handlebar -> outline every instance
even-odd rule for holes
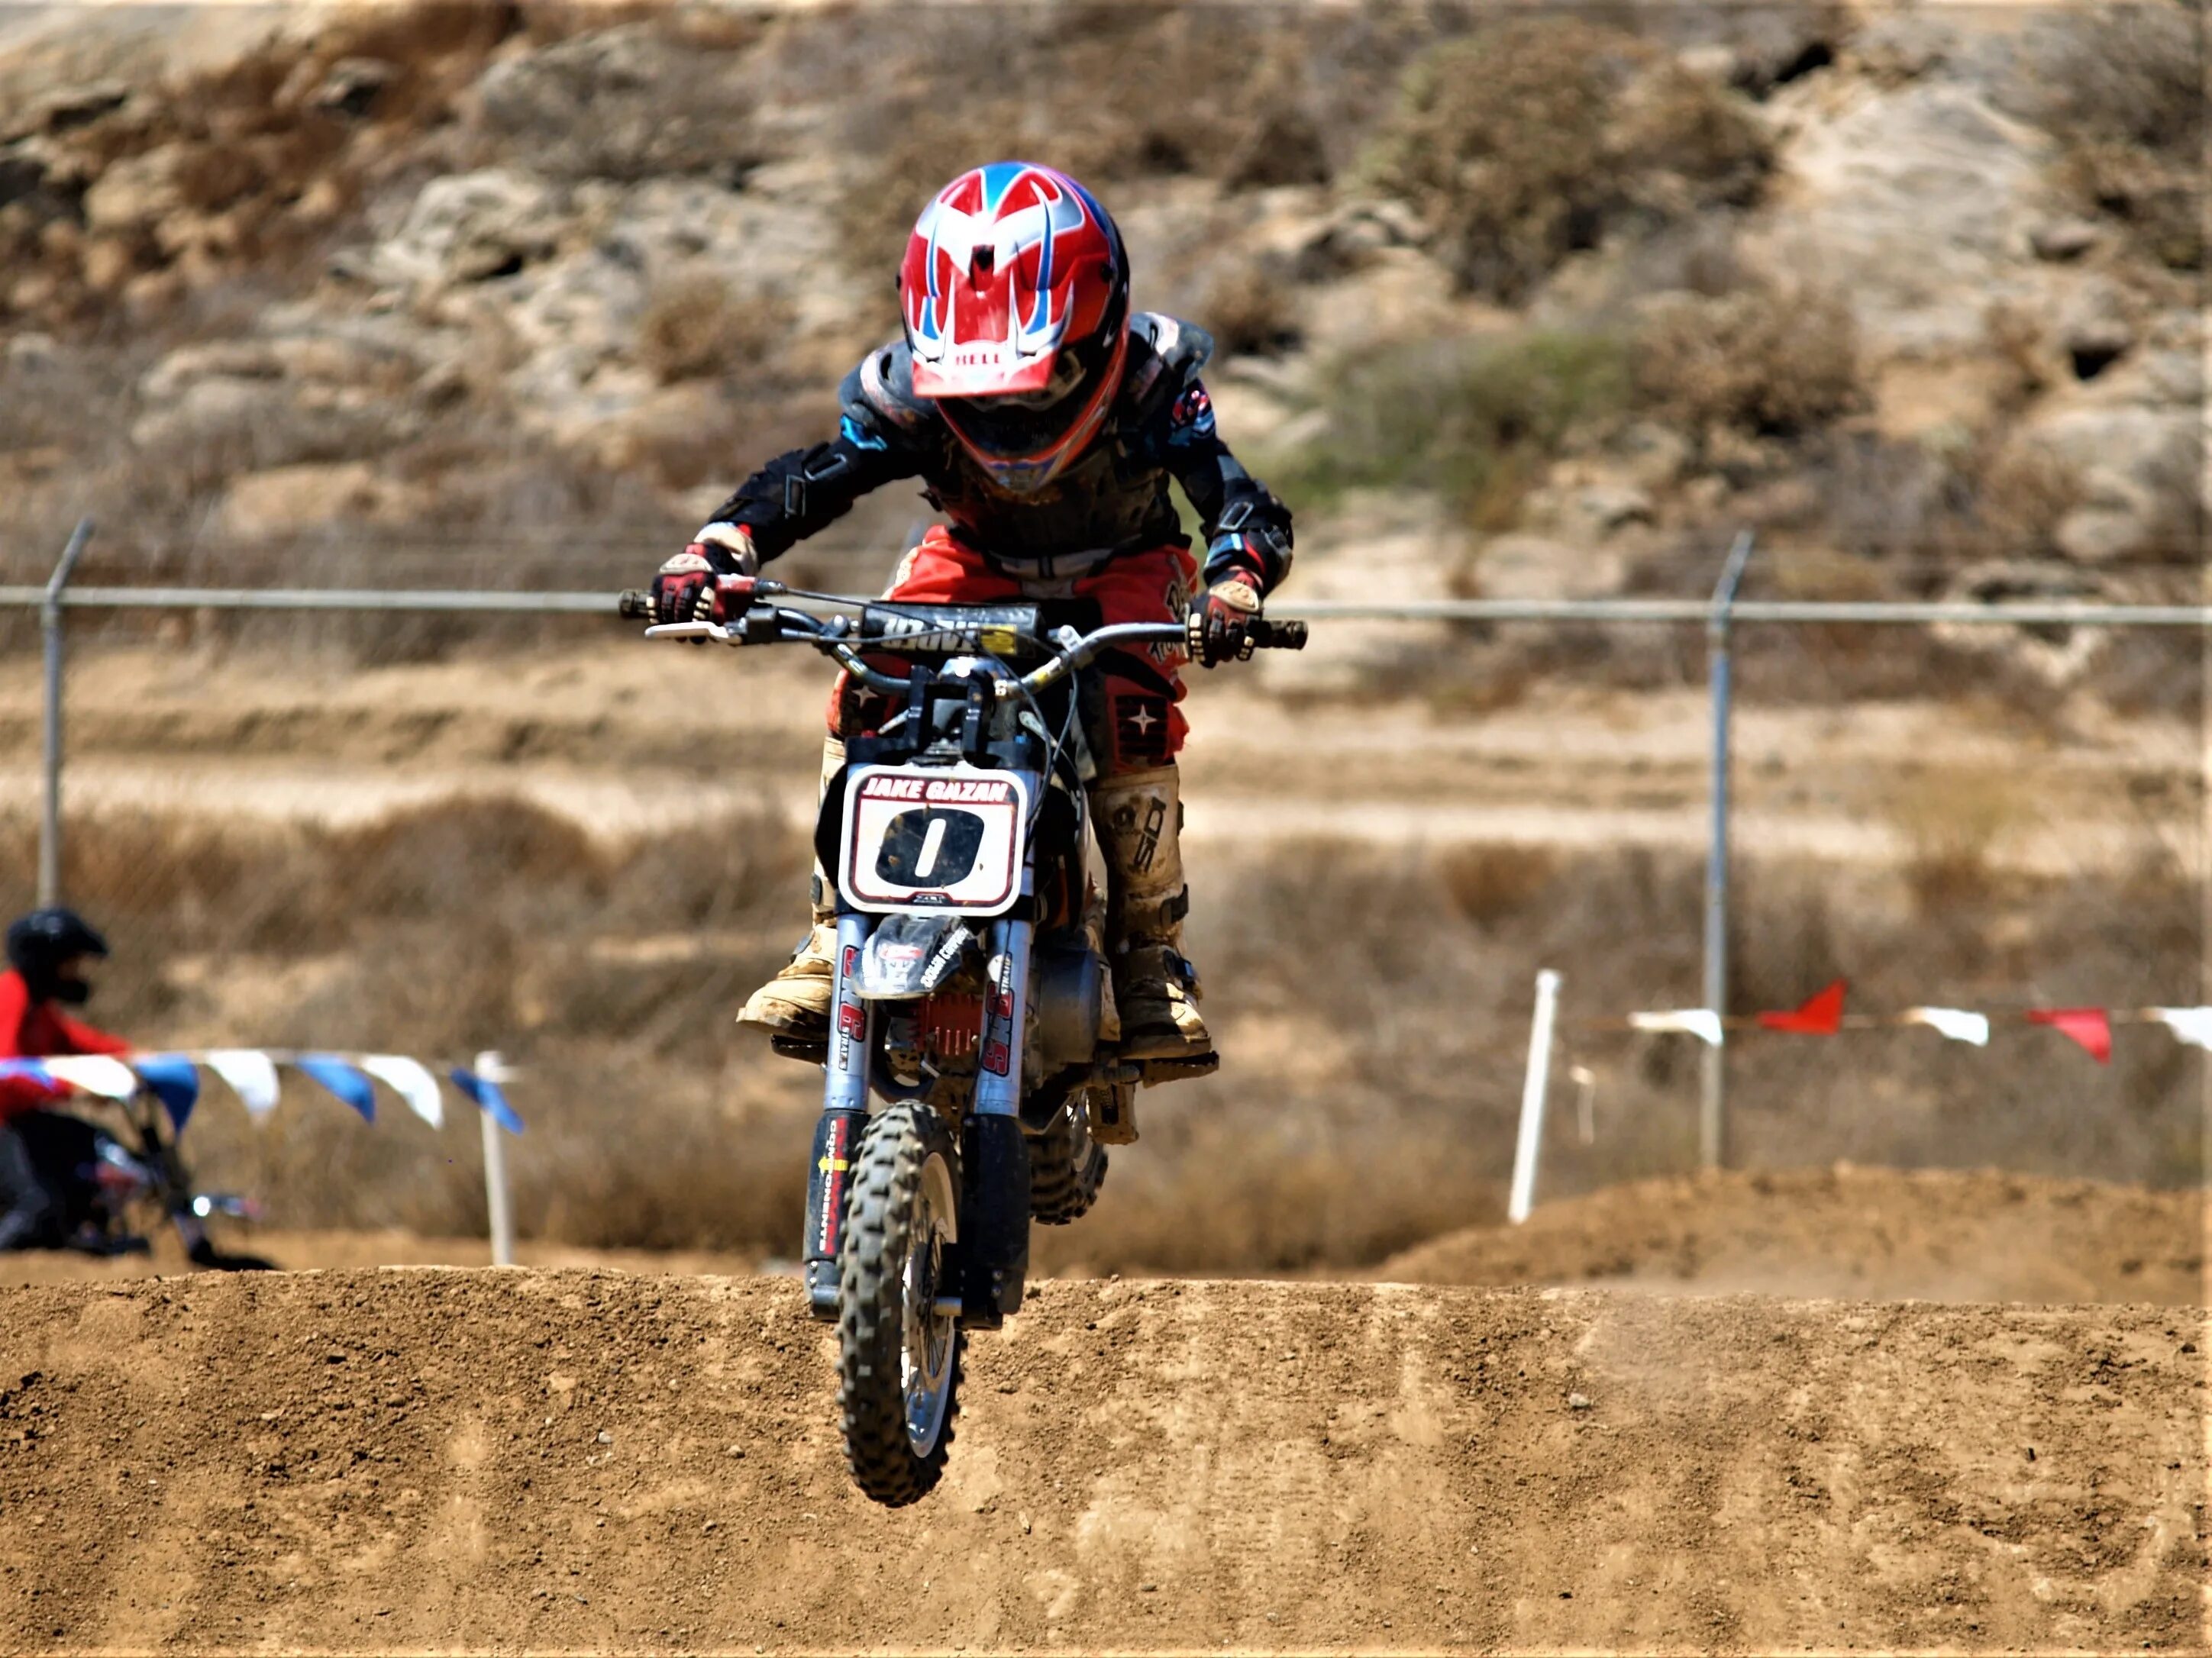
[[[865,648],[869,641],[846,633],[849,619],[842,616],[826,620],[803,611],[772,605],[748,612],[745,622],[765,621],[766,628],[705,622],[661,623],[647,626],[646,637],[738,645],[787,640],[812,644],[835,657],[847,671],[872,690],[895,695],[906,689],[906,682],[876,670],[861,659],[854,647]],[[1189,635],[1185,622],[1111,623],[1081,636],[1063,627],[1053,638],[1060,648],[1050,660],[1026,675],[999,680],[999,695],[1037,694],[1090,664],[1106,651],[1121,647],[1186,642]],[[1301,620],[1273,621],[1261,617],[1249,623],[1249,635],[1254,649],[1303,650],[1308,643],[1308,624]],[[620,594],[617,609],[622,618],[650,620],[653,609],[649,593],[631,589]],[[763,597],[788,591],[763,581],[757,589]],[[811,599],[826,596],[793,594]]]

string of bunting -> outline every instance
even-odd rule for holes
[[[69,1086],[109,1099],[126,1100],[143,1089],[157,1096],[175,1127],[181,1132],[201,1096],[200,1067],[213,1071],[231,1090],[257,1121],[276,1110],[280,1098],[279,1066],[296,1070],[373,1124],[376,1115],[375,1083],[382,1082],[418,1117],[433,1127],[443,1127],[443,1107],[438,1080],[425,1064],[410,1056],[253,1049],[210,1049],[117,1056],[72,1055],[0,1060],[0,1079],[16,1078]],[[456,1066],[445,1073],[455,1089],[509,1133],[521,1134],[525,1126],[494,1078]]]
[[[1583,1029],[1687,1034],[1715,1048],[1724,1044],[1729,1031],[1762,1030],[1807,1035],[1833,1035],[1845,1029],[1925,1027],[1950,1040],[1986,1048],[1995,1020],[2008,1018],[2055,1029],[2084,1049],[2100,1064],[2110,1064],[2115,1026],[2163,1025],[2182,1043],[2212,1051],[2212,1007],[2148,1007],[2129,1009],[2085,1006],[2033,1008],[1991,1013],[1961,1008],[1921,1006],[1887,1014],[1849,1014],[1844,1011],[1846,981],[1837,980],[1794,1009],[1726,1017],[1710,1008],[1635,1011],[1625,1018],[1588,1022]]]

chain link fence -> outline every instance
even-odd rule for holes
[[[62,890],[117,946],[94,1015],[150,1046],[254,1045],[509,1056],[530,1133],[511,1157],[521,1232],[576,1243],[788,1251],[817,1073],[770,1057],[729,1022],[803,928],[815,754],[829,671],[807,654],[649,648],[611,618],[611,591],[645,562],[612,544],[560,562],[445,561],[407,598],[413,574],[378,554],[379,589],[288,598],[266,580],[202,572],[198,594],[103,592],[95,543],[64,605]],[[1143,1096],[1145,1135],[1084,1227],[1040,1240],[1047,1263],[1194,1270],[1368,1264],[1430,1233],[1501,1212],[1535,972],[1563,973],[1560,1075],[1580,1072],[1583,1109],[1553,1113],[1544,1194],[1698,1166],[1702,1150],[1697,1045],[1616,1028],[1632,1009],[1708,1005],[1703,982],[1711,811],[1711,605],[1700,598],[1615,604],[1283,605],[1318,622],[1307,654],[1195,679],[1188,780],[1194,950],[1226,1063],[1219,1077]],[[2203,611],[2181,590],[2124,611],[1798,604],[1766,588],[1755,557],[1735,619],[1727,1008],[1784,1008],[1842,976],[1856,1007],[2172,1005],[2203,1001]],[[2159,1031],[2127,1031],[2106,1068],[2048,1032],[2006,1030],[1982,1051],[1917,1029],[1746,1040],[1728,1054],[1729,1159],[1749,1168],[1834,1161],[2002,1168],[2182,1186],[2202,1178],[2203,1058]],[[259,1129],[219,1108],[193,1126],[210,1176],[258,1189],[286,1224],[480,1234],[483,1200],[475,1138],[301,1099]],[[44,697],[36,652],[15,651],[0,677],[11,788],[0,902],[27,907],[37,881]]]

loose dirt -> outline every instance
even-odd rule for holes
[[[878,1510],[850,1490],[830,1408],[831,1343],[782,1281],[404,1269],[16,1289],[0,1297],[0,1646],[29,1649],[1069,1649],[1305,1650],[1554,1646],[1653,1649],[2201,1648],[2204,1642],[2205,1317],[2164,1309],[1895,1306],[1392,1286],[1114,1282],[1044,1284],[1006,1333],[976,1338],[951,1474],[917,1509]]]
[[[483,1238],[425,1237],[405,1230],[306,1230],[230,1226],[217,1239],[223,1249],[260,1255],[279,1268],[292,1271],[410,1266],[488,1266],[490,1263],[489,1244]],[[173,1230],[153,1234],[151,1253],[98,1260],[68,1252],[0,1254],[0,1286],[184,1276],[192,1271]],[[516,1245],[518,1264],[524,1266],[617,1271],[646,1275],[746,1274],[757,1268],[750,1257],[708,1252],[591,1248],[526,1240]]]
[[[1385,1280],[1474,1285],[1607,1284],[1647,1290],[1889,1300],[2148,1303],[2178,1306],[2206,1305],[2207,1207],[2201,1190],[2158,1191],[2084,1181],[2058,1181],[1990,1171],[1904,1171],[1843,1165],[1823,1169],[1666,1178],[1631,1183],[1539,1206],[1524,1224],[1474,1227],[1405,1251],[1377,1269]]]

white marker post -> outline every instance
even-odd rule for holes
[[[1509,1221],[1516,1224],[1524,1222],[1532,1210],[1545,1112],[1556,1009],[1562,975],[1554,970],[1544,969],[1536,976],[1534,1007],[1508,1212]]]
[[[496,1267],[514,1265],[514,1237],[509,1197],[501,1129],[488,1112],[479,1111],[484,1175],[488,1208],[491,1262]],[[474,1068],[477,1075],[495,1084],[510,1079],[511,1075],[496,1052],[487,1052],[477,1054]]]

